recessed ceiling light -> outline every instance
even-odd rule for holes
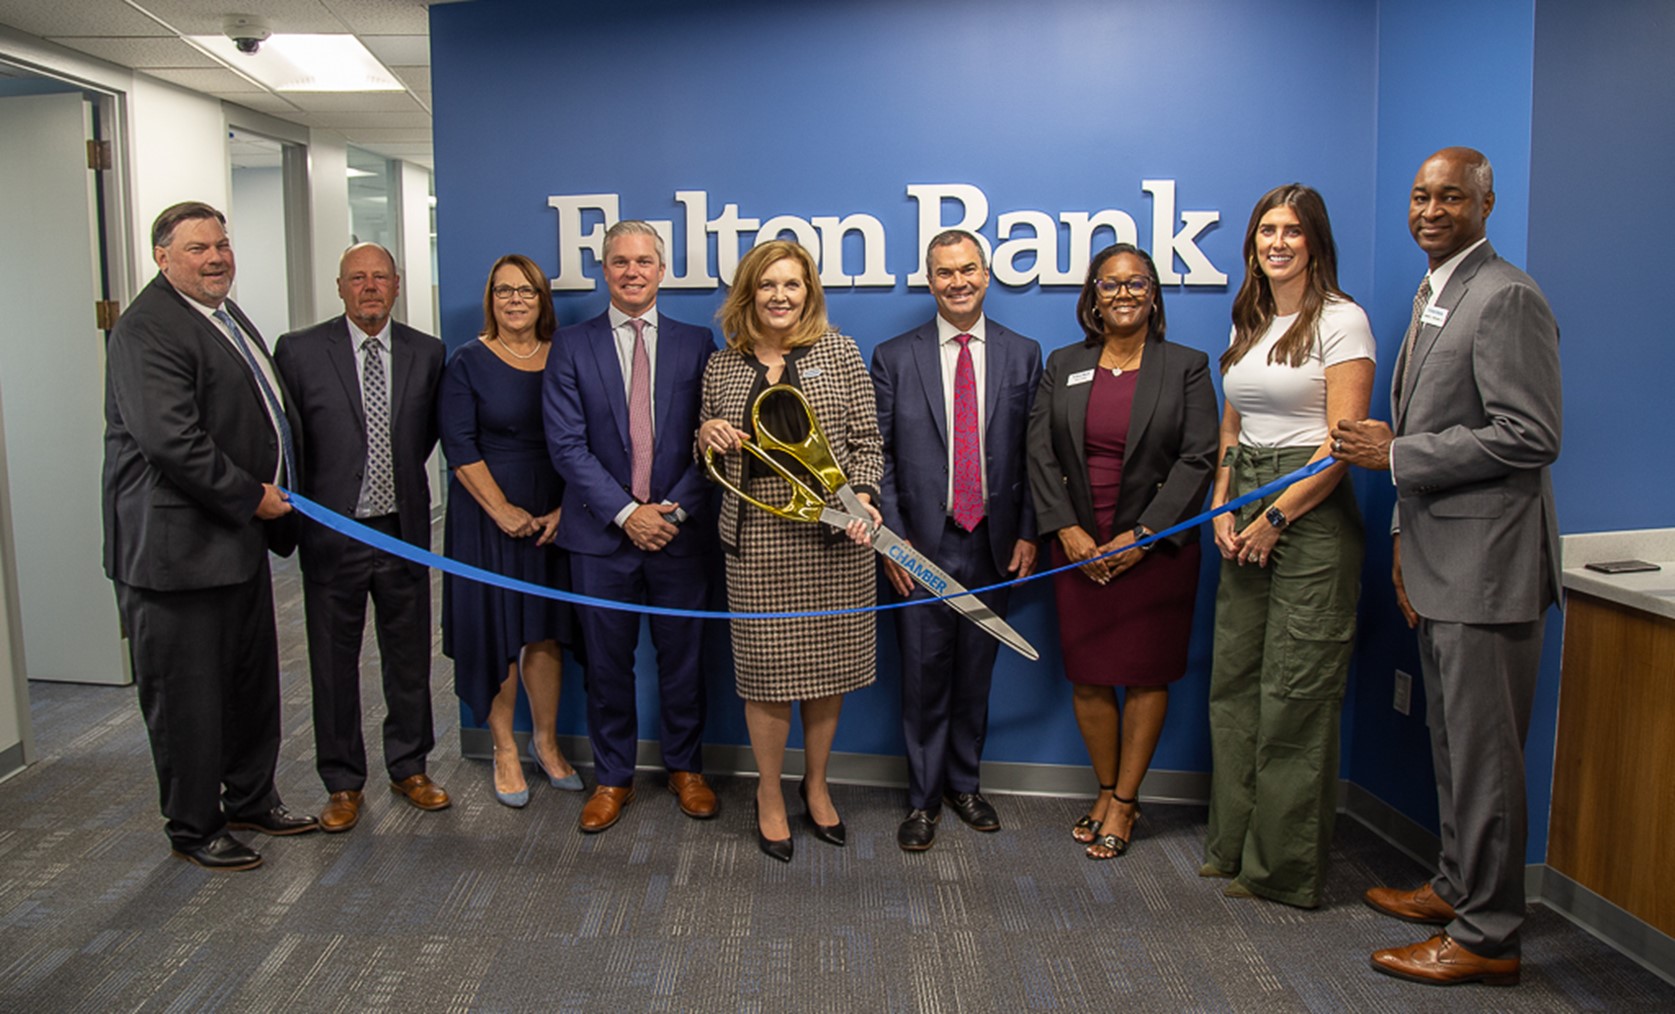
[[[275,34],[265,41],[258,52],[250,54],[241,53],[232,40],[224,36],[187,36],[188,41],[215,57],[235,71],[251,78],[275,92],[360,92],[405,91],[405,86],[352,35],[316,34]]]

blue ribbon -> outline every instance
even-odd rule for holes
[[[284,491],[294,508],[305,517],[333,531],[404,559],[457,577],[528,595],[592,607],[646,614],[710,620],[763,620],[829,617],[912,607],[959,596],[919,597],[884,604],[829,610],[766,612],[742,612],[691,610],[603,599],[538,585],[465,564],[420,548],[350,519],[292,491]],[[1101,556],[971,590],[967,594],[980,594],[1031,582],[1084,566],[1088,562],[1139,549],[1195,527],[1220,514],[1233,511],[1322,472],[1336,461],[1329,455],[1206,512]]]

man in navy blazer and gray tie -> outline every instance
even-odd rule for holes
[[[702,611],[710,598],[703,529],[710,521],[709,485],[692,456],[704,368],[715,347],[711,331],[663,317],[654,304],[666,269],[663,240],[649,223],[626,219],[607,230],[603,244],[604,271],[611,302],[604,314],[558,332],[546,367],[543,392],[545,433],[554,466],[566,483],[555,544],[571,553],[572,584],[577,594]],[[595,834],[613,825],[632,798],[638,739],[634,659],[641,619],[638,613],[581,606],[577,611],[585,646],[588,729],[598,785],[579,817],[580,831]],[[690,818],[707,819],[717,812],[716,796],[702,776],[701,737],[706,711],[701,664],[702,620],[653,615],[648,622],[658,659],[662,759],[679,806]]]
[[[428,550],[431,543],[430,486],[424,467],[437,442],[436,400],[446,352],[438,339],[390,319],[401,281],[392,254],[377,243],[352,245],[341,257],[336,285],[346,313],[278,338],[274,358],[301,415],[304,450],[299,489],[306,496],[383,533]],[[447,792],[425,772],[434,737],[431,692],[431,587],[429,570],[312,523],[299,532],[316,748],[316,767],[329,797],[320,817],[322,830],[345,833],[359,823],[368,768],[362,726],[360,656],[369,598],[373,604],[385,709],[381,745],[392,791],[420,810],[435,811],[451,805]]]
[[[1425,941],[1374,952],[1371,965],[1386,974],[1429,984],[1514,984],[1519,980],[1527,824],[1523,754],[1540,664],[1543,615],[1559,594],[1558,531],[1549,467],[1559,453],[1562,422],[1557,322],[1531,277],[1499,257],[1486,239],[1486,222],[1495,204],[1492,169],[1480,151],[1447,147],[1423,162],[1410,189],[1409,230],[1430,261],[1394,371],[1391,427],[1379,421],[1340,421],[1333,431],[1335,456],[1365,468],[1390,471],[1397,493],[1393,574],[1399,606],[1418,634],[1442,833],[1438,874],[1414,890],[1373,888],[1364,897],[1372,908],[1402,920],[1445,927]]]
[[[969,589],[1031,574],[1036,560],[1034,507],[1027,487],[1025,440],[1029,413],[1041,373],[1040,345],[984,317],[983,304],[990,277],[984,249],[974,234],[950,229],[933,237],[926,251],[926,275],[939,312],[931,321],[877,346],[872,366],[885,453],[881,508],[885,523]],[[987,726],[990,683],[999,642],[946,605],[925,604],[896,611],[902,655],[903,725],[909,770],[909,814],[897,831],[898,846],[909,852],[931,848],[943,801],[970,827],[989,832],[1000,829],[998,813],[979,791],[979,769]],[[927,596],[900,567],[886,560],[887,577],[900,595]],[[981,596],[998,614],[1005,616],[1008,594],[1003,590]]]

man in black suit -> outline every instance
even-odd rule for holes
[[[315,817],[290,814],[282,804],[273,782],[280,738],[277,636],[267,555],[270,548],[288,555],[294,544],[289,505],[279,491],[294,458],[284,391],[256,328],[227,297],[236,269],[222,214],[202,202],[187,202],[165,209],[152,225],[153,255],[160,272],[123,314],[107,343],[105,460],[103,470],[104,568],[113,581],[156,766],[166,830],[176,855],[211,870],[244,870],[261,865],[262,856],[229,833],[229,827],[282,835],[315,830]]]
[[[974,234],[949,229],[930,240],[925,265],[938,315],[917,328],[879,345],[872,366],[885,453],[881,509],[886,523],[968,588],[976,588],[1031,574],[1037,556],[1034,509],[1027,485],[1025,440],[1030,409],[1041,375],[1040,345],[985,317],[982,306],[990,277],[983,249]],[[909,771],[909,814],[898,829],[897,844],[908,852],[931,847],[943,799],[971,827],[988,833],[1000,829],[998,813],[979,791],[979,769],[987,727],[990,686],[998,641],[946,605],[923,605],[897,612],[902,653],[903,725]],[[900,566],[886,560],[887,576],[900,595],[925,595]],[[1004,590],[982,596],[998,615],[1006,615],[1008,593]]]
[[[327,507],[413,545],[430,546],[430,489],[424,466],[438,439],[435,405],[445,354],[439,340],[389,319],[400,285],[393,257],[378,244],[361,243],[343,253],[337,284],[346,314],[279,338],[274,357],[301,419],[305,452],[300,491]],[[429,571],[311,523],[299,531],[318,771],[330,796],[320,824],[328,832],[348,831],[359,821],[367,772],[360,703],[360,654],[369,595],[374,605],[386,715],[383,725],[384,759],[392,790],[423,811],[448,807],[448,793],[426,775],[426,758],[434,743],[430,680],[431,610]]]

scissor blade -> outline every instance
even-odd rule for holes
[[[900,565],[920,585],[936,596],[949,596],[944,601],[1004,644],[1032,661],[1039,659],[1039,652],[996,613],[945,572],[915,551],[901,538],[881,524],[875,530],[872,542],[874,549],[886,558]]]

